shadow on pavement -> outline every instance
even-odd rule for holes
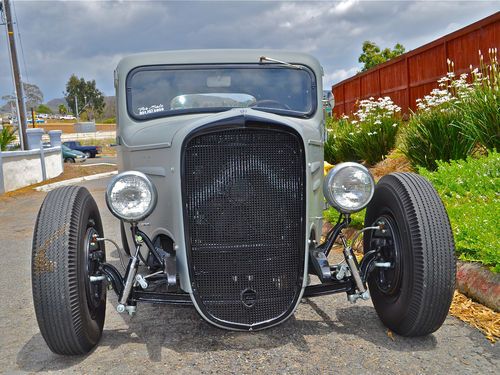
[[[131,318],[122,314],[123,321],[128,325],[128,329],[105,329],[98,347],[114,350],[122,345],[133,343],[145,344],[150,361],[158,362],[162,360],[162,348],[167,348],[179,353],[230,351],[246,351],[258,348],[268,350],[287,345],[293,345],[297,351],[306,353],[310,351],[306,336],[325,336],[333,333],[338,336],[338,345],[346,345],[345,337],[349,335],[357,336],[378,346],[397,351],[430,351],[436,347],[436,338],[432,335],[420,338],[407,338],[394,335],[394,341],[387,336],[387,329],[381,324],[372,306],[353,306],[349,308],[341,308],[334,311],[336,319],[332,318],[312,300],[308,299],[304,302],[313,310],[312,319],[297,319],[294,315],[284,323],[269,329],[252,333],[228,331],[217,328],[204,321],[192,307],[141,305],[137,315]],[[84,360],[89,356],[66,357],[55,355],[49,350],[40,334],[36,333],[23,347],[17,357],[17,363],[21,369],[28,371],[44,371],[66,369]],[[112,302],[116,305],[116,299],[112,298]],[[114,314],[114,310],[107,313]]]
[[[436,347],[437,341],[434,335],[430,335],[421,337],[405,337],[394,334],[392,339],[388,337],[388,328],[384,326],[378,317],[373,307],[369,306],[354,306],[347,308],[341,308],[335,310],[337,321],[333,321],[314,301],[308,299],[308,303],[317,314],[322,318],[324,322],[338,334],[349,335],[355,335],[378,346],[383,347],[390,350],[410,352],[423,351],[431,351]]]
[[[56,370],[62,370],[77,364],[90,355],[93,351],[86,355],[82,356],[62,356],[52,353],[46,344],[40,333],[37,333],[23,346],[17,355],[16,362],[20,369],[25,371],[34,372]]]

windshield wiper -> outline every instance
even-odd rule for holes
[[[295,69],[299,69],[300,70],[304,68],[302,66],[293,64],[279,60],[264,56],[261,56],[259,60],[260,63],[266,62],[273,62],[281,64],[286,66],[291,67]]]

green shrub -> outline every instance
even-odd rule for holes
[[[489,155],[478,158],[468,157],[466,161],[452,161],[451,163],[437,162],[438,168],[434,173],[422,168],[418,169],[420,173],[430,180],[440,195],[447,209],[454,235],[457,254],[461,260],[478,261],[488,266],[495,272],[500,272],[500,252],[499,248],[500,228],[500,154],[494,151],[489,153]]]
[[[457,122],[460,128],[464,129],[464,133],[470,138],[477,142],[485,148],[489,150],[495,149],[500,150],[500,71],[495,49],[490,51],[490,64],[487,66],[482,65],[481,69],[476,69],[472,71],[472,83],[471,88],[463,98],[454,104],[460,115]]]
[[[345,119],[342,119],[337,121],[330,118],[327,121],[327,127],[328,137],[324,147],[324,156],[326,161],[332,164],[336,164],[345,161],[357,161],[358,157],[355,152],[352,146],[352,136],[350,136],[355,130],[353,125]]]
[[[410,119],[407,126],[403,132],[400,148],[413,167],[424,167],[430,170],[436,170],[438,160],[446,161],[464,159],[474,150],[475,141],[464,134],[462,130],[457,124],[460,113],[449,105],[446,106],[442,105],[440,107],[431,110],[418,112],[413,114]]]
[[[7,149],[7,145],[13,142],[16,138],[15,134],[15,130],[11,127],[3,127],[1,131],[0,132],[0,151],[4,151]]]
[[[358,105],[358,109],[354,114],[353,120],[345,116],[339,120],[331,120],[327,123],[328,139],[325,145],[325,160],[333,164],[344,161],[361,161],[367,164],[372,165],[384,159],[394,146],[397,132],[400,122],[397,114],[400,110],[399,106],[394,105],[389,96],[384,98],[380,98],[376,101],[372,98],[360,101]]]
[[[481,56],[481,68],[472,70],[471,76],[465,73],[458,77],[451,71],[437,82],[440,86],[422,99],[417,100],[417,111],[412,115],[407,128],[402,137],[401,150],[410,161],[413,167],[424,167],[430,170],[435,170],[437,166],[436,160],[446,161],[463,159],[481,149],[491,150],[500,148],[500,110],[499,69],[496,54],[496,49],[490,49],[490,61],[488,65],[484,64]],[[449,66],[453,70],[453,63],[448,61]]]

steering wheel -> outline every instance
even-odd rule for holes
[[[252,105],[249,107],[261,107],[283,109],[291,110],[291,109],[288,105],[272,99],[265,99],[263,100],[259,100],[257,101]]]

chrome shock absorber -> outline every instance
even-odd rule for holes
[[[136,310],[136,306],[127,305],[127,301],[130,295],[133,286],[136,280],[136,276],[138,268],[139,262],[139,253],[142,241],[140,239],[136,244],[136,250],[134,255],[130,257],[125,277],[125,282],[123,290],[119,298],[119,303],[115,309],[120,313],[127,311],[130,315],[134,314]]]
[[[359,267],[351,246],[349,246],[345,237],[341,232],[339,238],[341,239],[343,246],[343,251],[344,257],[349,267],[352,276],[356,285],[358,293],[347,295],[350,302],[354,303],[360,298],[364,300],[369,300],[370,296],[369,292],[364,283],[359,272]],[[380,229],[380,226],[374,226],[372,227],[367,227],[357,232],[353,239],[352,244],[356,241],[360,234],[368,230],[376,230]]]

